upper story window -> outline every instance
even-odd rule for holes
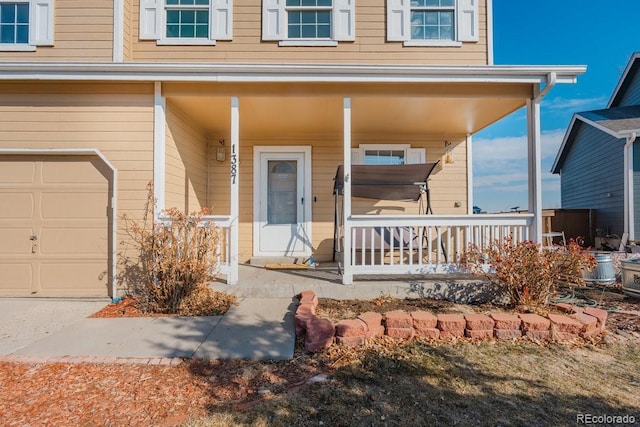
[[[204,44],[213,45],[219,40],[232,40],[232,0],[140,0],[140,30],[139,39],[144,40],[156,40],[157,44],[198,45]]]
[[[461,46],[462,42],[475,42],[479,40],[478,29],[479,22],[478,0],[387,0],[387,41],[403,41],[405,46]]]
[[[53,45],[53,0],[0,0],[0,51],[34,51],[36,46],[45,45]]]
[[[263,0],[263,11],[262,40],[277,40],[281,46],[336,46],[339,41],[355,41],[355,0]]]

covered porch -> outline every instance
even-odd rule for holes
[[[286,70],[262,70],[261,75],[228,74],[223,81],[186,82],[156,82],[155,106],[154,159],[154,176],[158,215],[175,201],[189,211],[193,206],[214,206],[211,218],[221,227],[220,270],[230,285],[240,282],[239,265],[256,256],[290,256],[305,260],[312,255],[320,263],[331,261],[336,213],[340,218],[340,283],[352,285],[355,275],[378,274],[402,275],[458,273],[457,257],[468,244],[484,245],[511,235],[516,240],[541,241],[542,225],[540,151],[540,100],[557,83],[573,83],[584,67],[344,67]],[[527,109],[529,204],[527,213],[503,215],[473,215],[472,135],[525,105]],[[440,162],[429,181],[431,214],[418,211],[418,202],[375,201],[352,197],[352,164],[362,164],[372,153],[408,163]],[[274,168],[285,165],[295,171],[286,197],[274,205],[269,199],[274,194],[269,180],[289,177],[287,170]],[[344,188],[339,211],[335,209],[332,188],[337,166],[343,164]],[[197,133],[200,146],[198,156],[179,146],[189,133]],[[173,184],[170,177],[173,160],[182,161],[184,182]],[[172,124],[171,116],[181,117],[189,126]]]

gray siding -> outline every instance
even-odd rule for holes
[[[623,153],[624,141],[612,137],[603,132],[583,123],[576,123],[577,129],[575,140],[563,164],[561,172],[561,198],[562,208],[573,209],[596,209],[595,221],[597,227],[602,233],[606,233],[622,235],[624,227],[624,194]]]
[[[619,102],[618,106],[622,107],[625,106],[640,105],[640,73],[637,72],[632,75],[631,80],[622,97]]]
[[[633,147],[633,178],[634,218],[634,222],[635,238],[640,238],[640,140],[635,140]]]

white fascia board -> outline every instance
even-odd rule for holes
[[[101,81],[171,81],[194,82],[359,82],[367,83],[384,82],[449,82],[472,83],[545,83],[552,72],[557,74],[557,83],[575,83],[577,77],[586,71],[586,66],[403,66],[353,65],[322,65],[297,64],[293,65],[271,64],[224,64],[214,65],[197,63],[189,64],[123,63],[97,64],[93,63],[0,63],[0,80],[72,80]]]
[[[585,123],[590,125],[613,137],[618,139],[623,138],[628,134],[634,131],[616,132],[594,121],[590,120],[579,114],[576,114],[577,118]]]
[[[638,58],[640,58],[640,52],[635,52],[631,57],[627,64],[627,65],[612,94],[607,104],[606,108],[611,108],[613,101],[617,96],[633,65]]]

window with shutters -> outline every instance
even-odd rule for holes
[[[35,50],[37,46],[53,45],[53,0],[0,0],[0,50],[25,51],[31,51]]]
[[[140,40],[156,40],[157,44],[178,45],[215,45],[217,40],[232,40],[232,0],[140,0]]]
[[[263,0],[263,18],[262,39],[278,41],[281,46],[336,46],[341,41],[352,41],[356,38],[354,32],[355,22],[354,9],[356,0]]]
[[[462,42],[475,42],[479,40],[478,28],[479,22],[478,0],[387,0],[387,41],[402,41],[405,46],[462,46]]]

